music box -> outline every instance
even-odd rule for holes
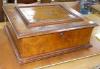
[[[18,6],[10,5],[5,5],[3,8],[8,20],[5,27],[6,33],[7,33],[13,48],[17,57],[19,61],[19,62],[24,63],[30,62],[42,59],[53,56],[59,55],[65,53],[73,52],[78,50],[91,47],[91,46],[89,43],[90,38],[92,31],[92,30],[96,24],[95,24],[91,21],[90,21],[82,16],[82,15],[72,8],[70,7],[64,7],[63,5],[57,4],[33,4],[31,5],[16,5]]]

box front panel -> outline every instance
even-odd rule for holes
[[[93,27],[91,27],[80,29],[73,30],[61,32],[59,33],[54,33],[45,35],[35,36],[29,37],[18,39],[17,38],[15,33],[9,22],[8,21],[7,25],[10,31],[12,37],[17,49],[18,49],[19,53],[20,53],[21,57],[25,58],[26,56],[26,58],[32,56],[36,56],[41,54],[48,53],[59,50],[70,48],[81,46],[88,44],[89,44],[89,42],[91,34]]]
[[[27,57],[34,56],[46,53],[48,53],[59,50],[64,49],[76,47],[84,45],[89,44],[89,42],[91,34],[92,28],[83,28],[85,29],[81,29],[69,31],[59,33],[55,33],[46,35],[37,36],[31,37],[20,39],[17,41],[18,43],[17,47],[19,51],[21,56],[23,57]]]

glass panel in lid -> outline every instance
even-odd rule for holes
[[[38,26],[52,25],[57,24],[67,23],[81,21],[83,20],[76,15],[73,15],[71,11],[69,11],[60,5],[56,4],[58,5],[54,5],[48,4],[50,5],[40,4],[40,5],[30,6],[21,6],[17,7],[17,8],[21,15],[24,20],[26,24],[27,25],[31,27]]]

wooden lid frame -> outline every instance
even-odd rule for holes
[[[44,26],[51,25],[60,24],[73,22],[82,21],[82,18],[81,18],[76,14],[68,8],[66,9],[62,6],[59,4],[38,4],[40,5],[35,4],[37,5],[25,6],[16,6],[16,8],[20,14],[23,19],[24,19],[25,23],[28,27],[35,27]]]

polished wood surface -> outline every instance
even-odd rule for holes
[[[13,39],[16,44],[18,50],[21,56],[21,57],[25,58],[26,56],[26,58],[31,56],[35,56],[41,54],[51,52],[58,50],[69,48],[76,47],[83,45],[89,44],[90,36],[91,36],[92,28],[87,28],[75,30],[69,31],[71,32],[66,32],[56,33],[44,35],[39,36],[35,36],[26,38],[17,39],[15,35],[13,34],[15,34],[11,28],[12,27],[8,27],[10,28],[11,35],[13,38]],[[56,48],[55,46],[56,44]]]
[[[82,14],[78,14],[76,10],[77,15],[76,13],[76,15],[80,17],[81,19],[82,17],[82,20],[77,22],[77,21],[76,19],[74,23],[72,18],[72,22],[68,23],[63,24],[65,23],[54,25],[44,26],[46,27],[42,26],[37,27],[29,28],[24,24],[25,22],[22,18],[18,12],[17,10],[16,12],[15,6],[12,4],[10,4],[6,5],[2,8],[4,8],[4,11],[9,20],[9,22],[10,20],[12,24],[11,24],[14,30],[14,32],[15,32],[18,39],[25,37],[27,37],[39,35],[52,33],[56,32],[67,31],[74,29],[82,28],[87,27],[92,27],[96,24],[92,23],[89,23],[89,22],[88,18],[85,18],[80,15]],[[62,4],[66,7],[66,6],[70,6],[67,4],[71,4],[72,3],[68,3],[64,2],[66,3],[59,3]],[[73,7],[74,5],[75,7],[77,3],[73,4],[72,2],[73,5],[70,5]],[[72,9],[71,9],[69,10],[76,11]]]
[[[21,16],[24,20],[26,22],[24,22],[27,26],[32,27],[46,26],[49,25],[61,24],[65,23],[78,22],[83,21],[85,20],[78,16],[79,12],[78,14],[78,12],[76,13],[72,12],[76,10],[72,9],[74,8],[70,8],[66,6],[67,7],[63,7],[63,5],[57,4],[36,4],[35,6],[35,3],[33,7],[33,5],[28,6],[30,5],[22,6],[16,6],[17,11],[21,14],[18,15],[22,15]],[[12,9],[14,8],[10,9],[10,10],[14,10]],[[77,16],[75,16],[76,14]],[[70,10],[71,9],[73,10]],[[8,11],[9,13],[9,10]]]

